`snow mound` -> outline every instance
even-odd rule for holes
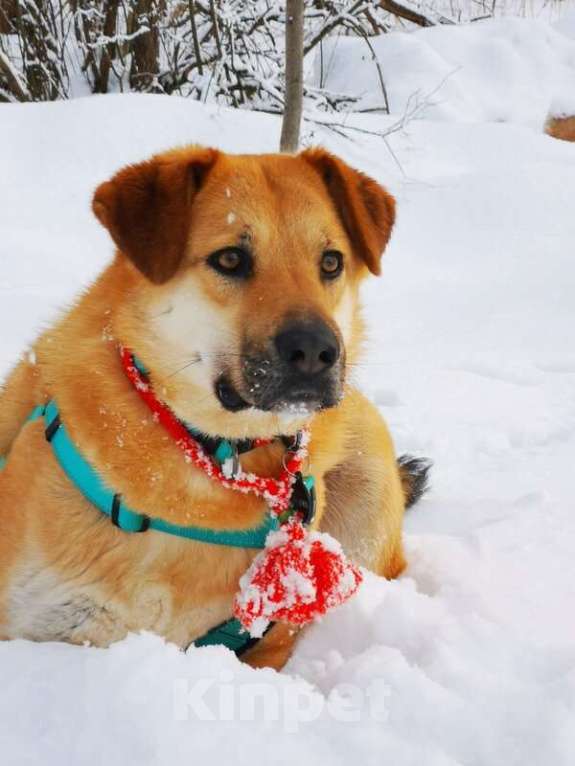
[[[370,339],[364,359],[351,374],[386,415],[399,451],[433,458],[432,493],[406,516],[408,571],[391,584],[367,573],[359,595],[304,634],[284,674],[249,669],[223,648],[194,649],[186,654],[150,635],[132,636],[108,650],[18,641],[0,644],[0,743],[2,765],[169,766],[180,763],[251,764],[447,766],[571,766],[575,761],[575,522],[572,475],[575,446],[574,258],[575,147],[515,125],[416,120],[385,142],[365,132],[356,143],[310,124],[305,129],[305,143],[321,143],[387,185],[398,199],[398,223],[384,261],[384,278],[371,280],[364,293]],[[113,96],[62,103],[0,106],[0,374],[4,374],[33,336],[93,277],[111,255],[112,245],[89,211],[92,189],[122,165],[174,145],[194,141],[233,151],[274,151],[278,144],[279,121],[272,116],[207,107],[177,98]],[[395,117],[349,115],[349,124],[370,132],[395,121]]]
[[[251,764],[377,764],[388,759],[403,766],[454,766],[458,764],[568,764],[564,755],[575,752],[572,712],[575,692],[574,649],[549,653],[521,635],[512,636],[493,620],[481,592],[486,583],[469,584],[468,570],[474,563],[458,545],[435,541],[427,551],[414,546],[416,578],[428,581],[429,592],[422,592],[411,577],[392,584],[368,574],[355,604],[346,605],[312,630],[284,674],[247,668],[226,650],[210,647],[182,652],[149,634],[132,636],[107,650],[22,642],[0,645],[3,691],[0,697],[0,734],[6,766],[29,763],[122,766],[150,766],[197,762]],[[438,552],[444,560],[443,582],[432,584],[428,572]],[[325,639],[337,635],[337,643]]]
[[[575,40],[575,8],[572,7],[566,10],[559,20],[555,21],[553,27],[562,34]]]
[[[363,110],[380,109],[385,102],[380,80],[384,82],[391,113],[435,120],[466,122],[512,122],[541,128],[548,116],[575,114],[575,43],[560,32],[563,23],[569,29],[568,16],[557,24],[558,30],[541,21],[513,18],[491,19],[460,26],[438,26],[409,33],[396,32],[370,39],[372,51],[363,40],[349,37],[332,37],[326,42],[321,55],[315,56],[314,82],[336,92],[355,94],[360,100],[351,108]]]

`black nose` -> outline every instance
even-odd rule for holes
[[[322,372],[332,367],[338,359],[340,354],[339,343],[333,331],[324,323],[318,320],[313,322],[291,324],[283,329],[275,338],[275,343],[280,359],[286,363],[292,368],[305,375],[314,375]]]

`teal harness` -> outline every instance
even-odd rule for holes
[[[152,518],[129,508],[123,501],[120,495],[115,493],[106,487],[100,477],[75,446],[62,423],[56,404],[51,400],[46,406],[36,408],[30,417],[31,421],[43,417],[46,425],[46,436],[63,471],[71,481],[93,505],[110,517],[114,525],[127,532],[144,532],[150,529],[201,542],[243,548],[263,548],[268,533],[279,527],[279,520],[268,512],[263,524],[257,528],[245,530],[215,530],[194,526],[183,526],[172,524],[160,518]]]
[[[43,406],[36,407],[28,418],[28,422],[44,419],[46,437],[61,468],[69,479],[92,504],[109,517],[118,528],[130,533],[140,533],[151,529],[180,537],[205,543],[235,547],[263,549],[268,533],[279,528],[280,522],[277,517],[268,512],[264,521],[259,527],[245,530],[215,530],[194,526],[183,526],[172,524],[160,518],[153,518],[129,508],[119,494],[115,493],[104,484],[96,471],[84,458],[70,437],[62,422],[56,403],[52,400]],[[223,645],[240,655],[257,642],[246,633],[237,619],[230,619],[213,628],[194,642],[194,646]],[[215,458],[222,461],[228,458],[233,449],[229,441],[221,440],[214,453]],[[314,502],[313,479],[306,477],[304,489],[309,497],[310,511]],[[0,471],[6,464],[6,458],[0,456]]]

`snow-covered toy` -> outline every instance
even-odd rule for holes
[[[256,557],[249,569],[239,582],[241,590],[235,601],[234,614],[253,637],[261,637],[272,620],[298,625],[305,625],[345,601],[355,593],[362,579],[360,570],[346,559],[339,543],[328,534],[307,530],[297,516],[292,516],[278,531],[269,533],[265,550]]]

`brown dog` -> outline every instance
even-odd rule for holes
[[[358,287],[368,270],[376,274],[394,222],[394,199],[377,183],[321,149],[289,155],[233,156],[192,145],[126,168],[96,191],[92,208],[119,248],[114,261],[56,326],[44,333],[9,378],[0,397],[0,454],[8,457],[0,477],[0,637],[67,641],[105,646],[136,630],[151,630],[184,647],[230,616],[233,596],[256,551],[188,540],[154,531],[134,535],[117,528],[66,477],[45,439],[43,421],[26,422],[34,407],[54,399],[75,446],[100,476],[129,506],[150,517],[217,530],[239,530],[258,526],[267,510],[263,500],[223,488],[184,460],[181,450],[154,419],[125,376],[117,355],[120,344],[133,350],[148,370],[155,392],[179,418],[208,435],[237,439],[293,435],[306,424],[311,426],[309,470],[317,480],[317,525],[337,537],[353,560],[390,579],[405,568],[401,535],[404,504],[421,489],[422,476],[397,464],[389,433],[377,410],[346,382],[346,369],[357,360],[363,329],[358,310]],[[277,624],[245,657],[253,665],[283,666],[295,639],[295,632]],[[241,466],[259,475],[278,476],[285,448],[278,440],[242,455]]]

